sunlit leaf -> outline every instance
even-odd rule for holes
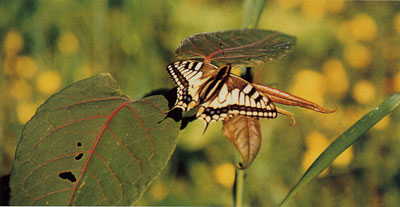
[[[249,167],[257,155],[261,146],[262,138],[259,121],[256,118],[239,115],[240,116],[234,116],[224,120],[223,124],[223,128],[222,132],[234,145],[237,149],[241,157],[242,162],[239,168],[244,169]]]
[[[219,64],[245,65],[249,66],[263,63],[279,59],[295,48],[296,38],[279,32],[259,29],[241,29],[239,30],[231,30],[212,33],[202,33],[191,36],[182,41],[180,45],[175,52],[179,59],[186,59],[203,58],[205,62],[213,61]]]
[[[396,109],[400,104],[400,92],[393,95],[380,105],[369,112],[365,115],[352,126],[347,130],[332,143],[314,162],[311,166],[305,173],[302,177],[290,191],[283,200],[280,205],[281,206],[285,205],[288,201],[291,198],[300,190],[314,179],[324,170],[346,149],[350,146],[380,120],[389,113]]]
[[[39,108],[34,116],[26,125],[16,152],[16,156],[11,175],[11,205],[130,205],[135,202],[166,164],[175,147],[179,126],[177,122],[167,119],[160,123],[164,116],[164,112],[168,110],[167,101],[161,96],[153,96],[137,101],[132,101],[128,97],[120,95],[118,84],[109,74],[101,74],[91,78],[80,81],[62,90],[51,97]]]

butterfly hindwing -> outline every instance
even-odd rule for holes
[[[269,98],[263,95],[250,83],[239,77],[235,75],[231,74],[228,80],[221,88],[217,97],[212,100],[201,105],[199,110],[196,116],[204,120],[207,124],[213,121],[216,121],[224,119],[229,116],[240,115],[261,118],[276,118],[277,114],[276,108]]]

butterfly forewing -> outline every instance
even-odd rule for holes
[[[174,107],[180,108],[185,111],[189,111],[199,104],[199,90],[202,85],[210,78],[211,78],[218,68],[211,64],[207,64],[197,61],[185,60],[183,61],[179,61],[172,63],[167,66],[167,71],[170,76],[177,86],[177,99]]]

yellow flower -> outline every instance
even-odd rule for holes
[[[320,73],[307,69],[301,69],[295,76],[294,83],[291,89],[292,94],[303,98],[309,100],[318,104],[322,104],[323,106],[323,97],[325,90],[323,82],[323,77]]]
[[[93,70],[89,65],[85,64],[81,66],[73,75],[74,81],[77,81],[82,79],[87,78],[93,75]]]
[[[33,78],[37,71],[37,65],[36,63],[31,57],[27,56],[20,56],[22,57],[18,57],[17,61],[16,70],[17,74],[21,77],[28,78]]]
[[[349,148],[348,148],[344,151],[333,161],[332,166],[340,167],[344,167],[348,165],[352,160],[354,155],[353,148],[351,145]]]
[[[400,71],[396,73],[394,77],[394,90],[395,92],[399,92],[400,90]]]
[[[165,185],[161,183],[158,183],[153,186],[152,185],[151,192],[152,196],[156,201],[160,201],[164,199],[168,194],[168,189],[166,185],[165,187]]]
[[[226,164],[219,165],[215,170],[215,177],[217,182],[226,187],[232,187],[235,179],[235,167],[230,163],[224,163]]]
[[[48,95],[52,94],[58,90],[61,84],[61,79],[59,74],[55,71],[46,71],[38,76],[37,81],[37,86],[40,92],[44,93],[42,94]]]
[[[375,100],[376,94],[376,90],[374,85],[371,81],[365,80],[361,80],[356,83],[353,89],[353,98],[358,102],[362,104],[367,104],[371,103]]]
[[[374,125],[373,129],[379,130],[383,130],[387,129],[387,128],[390,124],[391,123],[391,119],[390,116],[386,115],[388,116],[386,116],[379,121],[376,125]]]
[[[306,138],[306,147],[307,149],[303,156],[302,165],[302,166],[304,170],[308,169],[311,165],[325,149],[329,146],[329,142],[327,138],[324,135],[317,131],[312,131]],[[323,172],[323,174],[325,173],[327,172]]]
[[[17,110],[17,116],[20,123],[25,124],[34,114],[35,113],[38,106],[38,105],[35,104],[30,102],[22,102],[18,104],[17,107],[16,112]]]
[[[361,69],[367,67],[371,62],[372,56],[371,52],[369,48],[361,44],[352,44],[346,48],[344,52],[344,56],[346,60],[350,66],[357,69]]]
[[[400,12],[395,16],[394,21],[394,27],[397,32],[400,33]]]
[[[77,51],[77,50],[79,46],[79,42],[76,36],[71,32],[67,31],[68,32],[63,32],[57,41],[57,44],[59,49],[62,53],[69,54]]]
[[[334,1],[329,1],[326,6],[327,11],[331,13],[338,13],[342,11],[344,7],[344,0],[336,0]]]
[[[324,0],[320,0],[322,1],[302,1],[301,6],[301,10],[302,14],[313,19],[318,20],[322,19],[324,15],[325,15],[327,2]]]
[[[337,59],[331,59],[327,61],[326,61],[323,67],[325,82],[328,87],[326,87],[327,91],[332,94],[341,98],[343,98],[345,95],[348,88],[348,80],[346,72],[341,62]]]
[[[365,41],[371,41],[375,38],[377,31],[377,26],[374,20],[369,16],[365,14],[360,14],[353,18],[351,25],[352,24],[351,30],[353,35],[355,39]]]
[[[10,95],[15,98],[15,99],[20,101],[23,100],[27,100],[31,98],[32,96],[32,87],[24,80],[16,80],[11,83],[9,91]]]
[[[21,50],[23,50],[22,49],[24,45],[24,40],[22,36],[19,32],[14,30],[11,30],[6,34],[4,42],[4,48],[5,52],[7,55],[11,55],[15,54]]]
[[[337,37],[342,43],[346,44],[354,42],[355,40],[352,34],[351,35],[352,26],[352,22],[350,21],[343,21],[338,27],[336,33]]]

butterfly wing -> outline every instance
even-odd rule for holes
[[[184,111],[188,111],[193,108],[199,104],[199,91],[201,90],[201,86],[211,78],[212,78],[217,71],[217,67],[211,64],[207,64],[202,62],[189,60],[185,60],[172,63],[167,66],[167,71],[170,76],[177,86],[177,99],[174,107],[180,108],[184,110]]]
[[[210,122],[224,119],[229,116],[240,115],[261,118],[276,118],[277,114],[276,108],[270,99],[257,90],[252,84],[241,78],[231,73],[228,79],[221,88],[217,96],[208,102],[201,104],[196,116],[204,120],[207,126]]]

